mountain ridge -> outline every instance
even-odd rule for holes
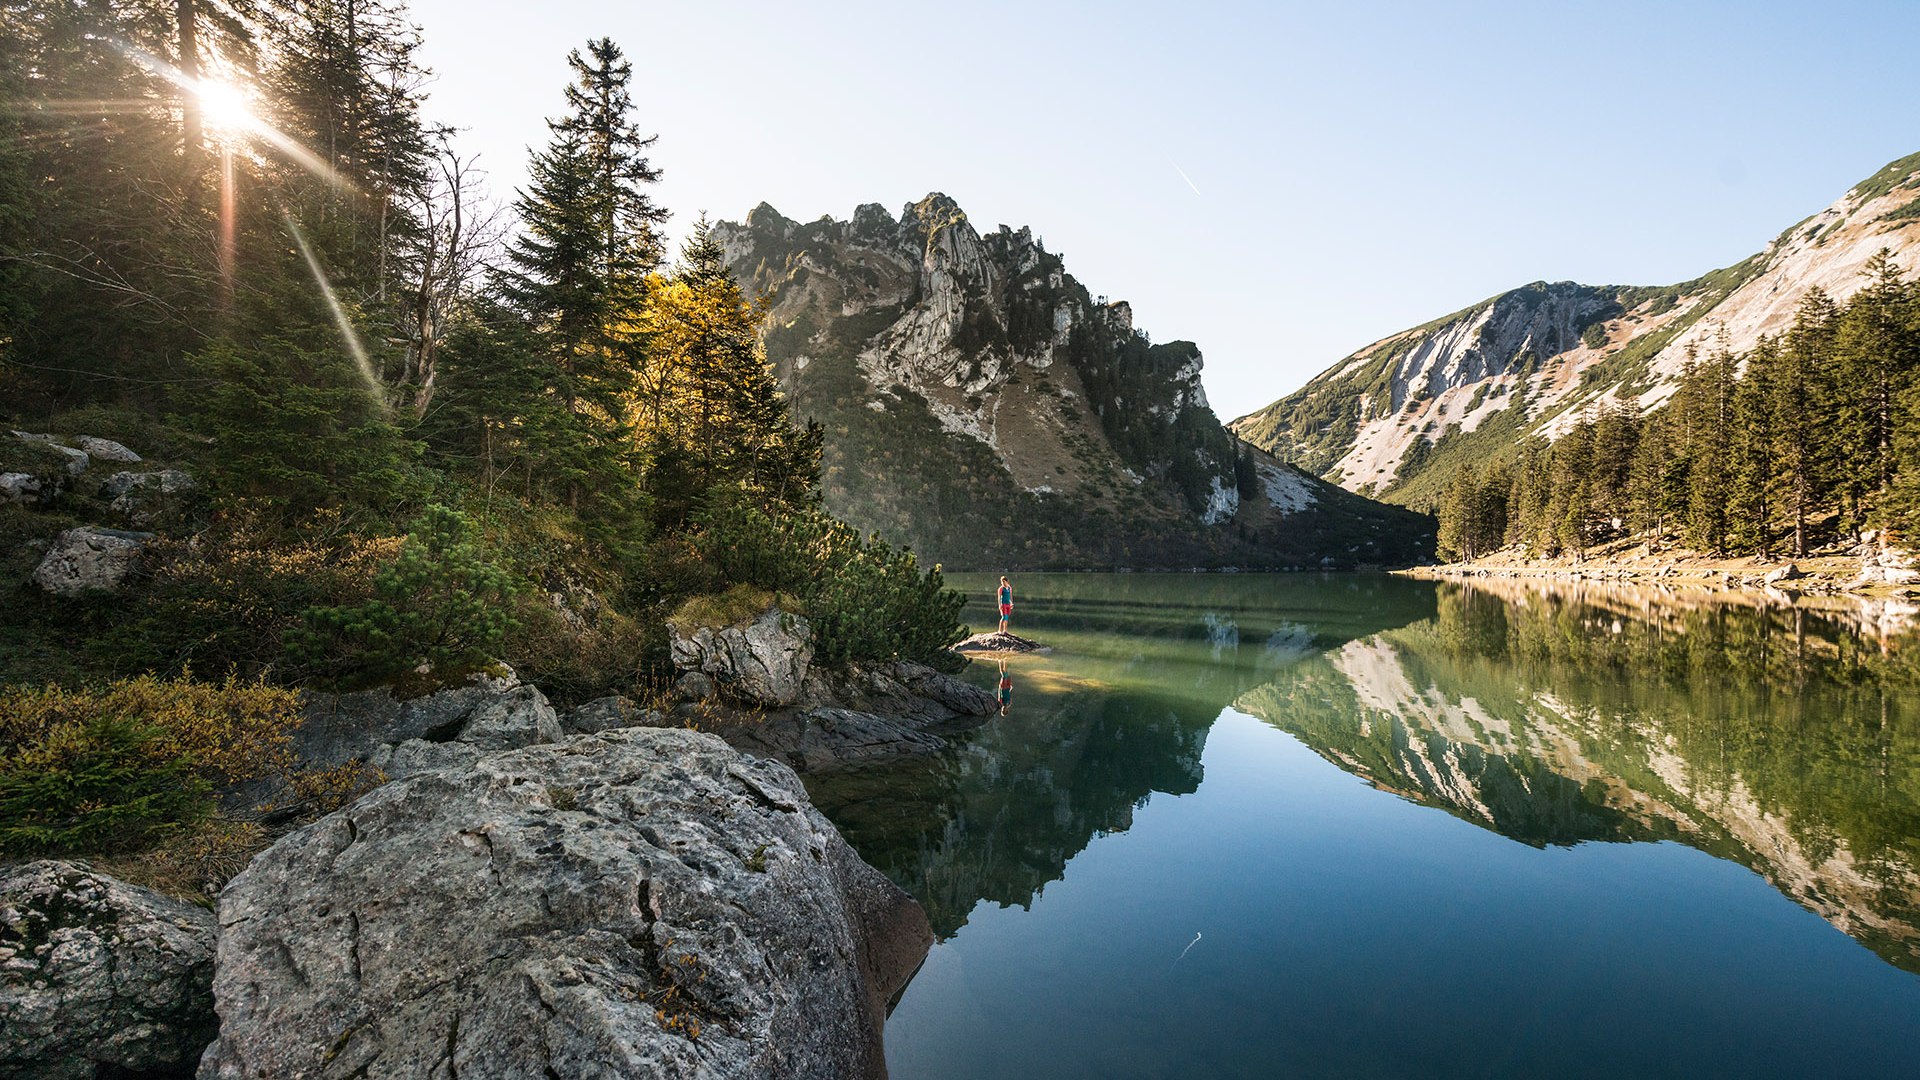
[[[1556,438],[1580,416],[1614,401],[1654,410],[1671,398],[1690,349],[1705,352],[1723,343],[1736,353],[1785,328],[1800,300],[1816,285],[1843,302],[1865,281],[1859,271],[1880,247],[1889,247],[1904,266],[1920,263],[1920,153],[1891,162],[1824,209],[1793,224],[1747,259],[1670,286],[1634,286],[1533,282],[1375,341],[1341,359],[1292,393],[1231,422],[1229,428],[1254,445],[1351,490],[1413,505],[1432,499],[1438,461],[1463,461],[1501,452],[1533,433]]]

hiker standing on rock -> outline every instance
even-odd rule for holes
[[[1008,633],[1010,619],[1013,609],[1013,590],[1009,578],[1002,575],[999,582],[998,598],[999,610],[999,633]]]

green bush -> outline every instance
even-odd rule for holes
[[[483,557],[469,520],[459,512],[438,504],[429,506],[404,543],[395,561],[374,575],[372,599],[358,605],[312,608],[305,613],[305,626],[290,634],[289,650],[323,675],[379,677],[411,671],[423,664],[438,671],[485,664],[517,624],[512,608],[517,588],[509,574]]]
[[[204,822],[216,812],[215,790],[265,776],[290,774],[289,732],[298,719],[298,694],[234,678],[218,683],[148,677],[117,682],[99,690],[14,687],[0,689],[0,856],[135,851]]]
[[[965,597],[944,587],[938,567],[923,573],[911,551],[896,550],[875,536],[863,540],[854,529],[819,511],[790,511],[777,518],[739,499],[715,498],[697,515],[695,546],[729,584],[754,586],[794,596],[806,611],[814,633],[816,659],[829,664],[857,661],[912,660],[951,670],[964,662],[947,648],[965,635],[958,619]]]

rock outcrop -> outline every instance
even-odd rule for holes
[[[882,1074],[881,1026],[888,999],[907,981],[933,939],[923,913],[906,895],[858,858],[808,800],[795,774],[777,763],[744,757],[712,735],[677,729],[631,728],[482,757],[473,767],[425,773],[393,783],[282,840],[260,856],[222,893],[215,997],[222,1027],[199,1069],[204,1080],[274,1077],[810,1077],[862,1077]]]
[[[1232,438],[1212,412],[1201,381],[1202,351],[1191,341],[1154,342],[1135,326],[1130,305],[1091,294],[1028,228],[979,229],[953,200],[935,192],[892,215],[876,204],[863,205],[846,221],[795,222],[763,203],[742,222],[714,226],[732,270],[751,294],[770,303],[765,346],[798,414],[825,424],[824,496],[837,517],[953,567],[1306,565],[1330,554],[1343,563],[1388,561],[1418,549],[1418,521],[1329,494],[1312,510],[1267,498],[1257,470],[1284,467]]]
[[[45,860],[0,867],[0,1075],[31,1080],[93,1080],[97,1077],[178,1076],[190,1069],[215,1032],[212,991],[215,919],[208,911],[93,872],[83,864]]]
[[[1003,653],[1014,654],[1047,653],[1051,651],[1050,647],[1008,632],[996,632],[975,634],[953,646],[954,651],[964,653],[987,654]]]
[[[152,534],[88,526],[66,530],[58,535],[29,578],[33,584],[54,595],[69,598],[84,596],[90,593],[117,591],[139,566],[141,555]]]
[[[854,666],[831,672],[816,671],[809,677],[796,707],[761,711],[701,710],[693,714],[703,726],[742,750],[781,761],[803,773],[823,772],[940,750],[949,744],[943,733],[971,726],[998,710],[996,697],[984,690],[919,663],[896,662]]]
[[[722,627],[671,628],[671,660],[681,671],[703,674],[712,680],[721,693],[749,704],[773,707],[791,706],[798,700],[811,668],[813,651],[807,619],[770,606],[753,617]]]
[[[659,726],[664,718],[660,713],[642,709],[637,703],[623,696],[610,696],[588,702],[575,708],[561,718],[561,725],[568,734],[590,734],[632,726]]]

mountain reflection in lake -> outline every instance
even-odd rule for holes
[[[1016,629],[1056,648],[1008,665],[1018,696],[1009,710],[930,758],[810,778],[815,799],[867,859],[921,899],[942,939],[888,1022],[894,1076],[1920,1076],[1920,701],[1913,653],[1845,615],[1688,602],[1637,592],[1486,591],[1379,576],[1027,575]],[[982,601],[968,618],[989,625],[990,579],[961,579]],[[999,667],[983,662],[968,676],[997,687]]]

